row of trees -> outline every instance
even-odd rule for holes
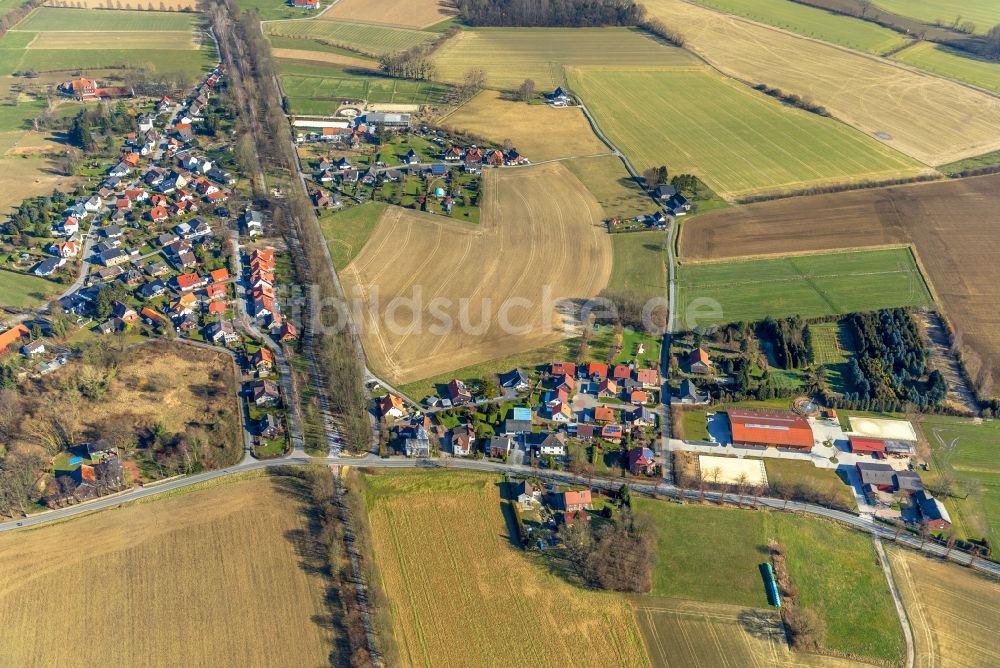
[[[818,104],[807,98],[802,97],[797,94],[785,92],[779,88],[761,83],[753,86],[754,89],[774,98],[778,99],[787,104],[824,117],[830,117],[831,115],[826,108]]]
[[[646,16],[645,8],[634,0],[454,0],[460,16],[466,23],[476,26],[551,26],[574,27],[612,26],[628,26],[640,24]]]

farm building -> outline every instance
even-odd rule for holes
[[[785,411],[758,409],[733,409],[728,411],[733,445],[745,447],[766,447],[789,448],[799,450],[812,450],[814,443],[812,429],[804,417],[790,411]]]
[[[5,352],[11,344],[15,343],[21,339],[30,337],[30,332],[28,328],[22,324],[19,324],[0,335],[0,353]]]
[[[880,439],[862,437],[851,435],[849,438],[850,449],[852,453],[861,454],[884,455],[886,451],[886,446],[884,441]]]
[[[927,525],[930,529],[946,531],[951,527],[951,521],[949,513],[943,504],[938,500],[927,492],[920,490],[913,495],[913,499],[918,510],[921,518]]]

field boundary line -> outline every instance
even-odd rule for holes
[[[685,266],[722,264],[727,264],[737,262],[750,262],[758,260],[769,260],[808,256],[836,255],[850,253],[859,253],[883,250],[900,250],[913,248],[912,243],[893,243],[867,246],[846,247],[831,249],[806,250],[749,255],[729,256],[721,258],[701,259],[686,259],[678,256],[678,264]],[[680,241],[682,233],[678,237],[678,245],[680,248]]]
[[[878,535],[873,534],[872,538],[875,550],[882,570],[886,578],[903,633],[906,646],[906,668],[913,668],[915,659],[915,653],[913,633],[899,590],[893,576],[881,539]]]

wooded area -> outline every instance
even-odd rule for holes
[[[640,24],[645,16],[645,8],[632,0],[456,0],[455,5],[464,21],[473,26],[576,27],[628,26]]]

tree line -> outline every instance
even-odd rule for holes
[[[455,0],[454,4],[462,20],[472,26],[573,27],[628,26],[638,25],[646,16],[645,8],[633,0]]]
[[[825,117],[830,117],[831,115],[826,108],[808,99],[793,93],[787,93],[779,88],[770,86],[764,83],[760,83],[753,86],[754,89],[779,100],[788,105]]]

